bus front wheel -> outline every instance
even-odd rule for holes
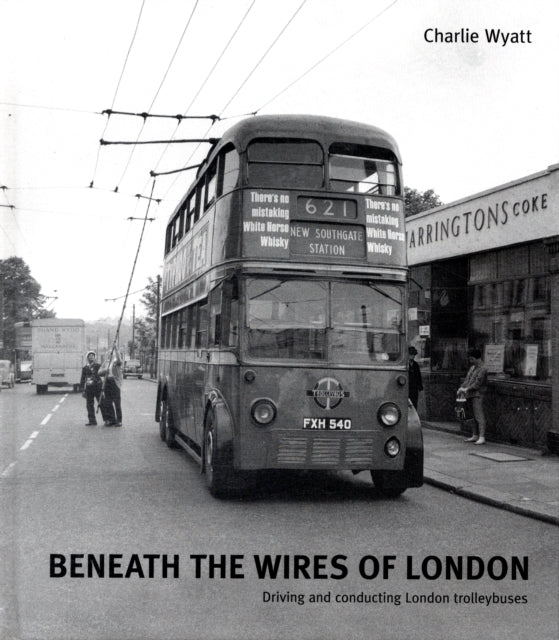
[[[166,443],[169,448],[175,448],[177,445],[174,435],[172,413],[169,407],[167,400],[161,400],[160,409],[159,426],[160,438]]]
[[[395,498],[403,494],[407,487],[398,486],[390,482],[390,472],[376,471],[371,471],[372,480],[377,491],[386,498]]]
[[[231,496],[235,494],[237,490],[235,474],[230,462],[225,461],[220,453],[218,448],[217,431],[217,421],[213,409],[209,409],[205,420],[204,441],[204,462],[205,482],[211,494],[215,497],[222,497]]]

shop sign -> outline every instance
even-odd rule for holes
[[[553,165],[548,170],[481,194],[408,218],[406,240],[409,264],[414,265],[516,244],[520,241],[526,242],[541,239],[559,234],[559,218],[557,214],[557,193],[559,189],[559,165]]]
[[[484,350],[484,362],[487,368],[489,374],[494,374],[503,373],[504,369],[504,364],[505,348],[504,344],[486,344]]]
[[[526,350],[526,355],[524,363],[524,376],[529,377],[535,377],[537,369],[538,349],[538,344],[527,344],[525,348]]]

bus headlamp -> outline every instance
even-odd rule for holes
[[[377,415],[379,421],[383,426],[388,427],[392,427],[396,425],[399,421],[401,417],[401,413],[399,408],[394,402],[388,402],[381,405],[378,410]]]
[[[276,405],[270,399],[258,399],[251,404],[251,415],[254,421],[259,425],[267,425],[274,421],[277,413]]]
[[[392,458],[396,457],[400,452],[401,447],[399,442],[397,438],[390,438],[385,444],[384,448],[386,455]]]

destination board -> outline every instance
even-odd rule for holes
[[[334,256],[340,258],[365,258],[365,232],[364,227],[356,225],[308,222],[304,221],[292,221],[290,232],[290,251],[292,255],[297,255],[313,257],[325,257]]]
[[[248,189],[244,197],[242,228],[242,257],[286,260],[305,257],[312,261],[330,262],[337,259],[341,261],[388,266],[406,266],[406,248],[404,224],[404,205],[401,199],[364,194],[351,194],[351,198],[333,198],[310,196],[283,191]]]

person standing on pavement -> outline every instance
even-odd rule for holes
[[[80,385],[82,393],[86,400],[86,405],[88,416],[88,421],[85,426],[95,426],[97,423],[95,412],[95,399],[100,403],[100,398],[102,386],[102,381],[99,373],[100,365],[96,360],[96,353],[93,351],[88,351],[86,355],[86,363],[82,370]]]
[[[101,400],[101,408],[105,422],[105,426],[122,426],[121,389],[123,376],[122,371],[122,361],[118,351],[115,347],[111,352],[108,352],[102,366],[99,371],[100,375],[105,376],[102,399]]]
[[[480,349],[469,349],[468,354],[470,368],[463,383],[457,392],[457,397],[464,397],[472,402],[471,403],[474,419],[474,424],[473,433],[471,437],[465,439],[466,442],[472,442],[477,445],[485,444],[486,422],[483,406],[483,400],[487,385],[487,369],[482,359],[482,355]]]
[[[409,364],[409,398],[417,411],[418,405],[419,392],[423,390],[422,378],[420,368],[418,364],[415,360],[415,356],[418,354],[417,349],[413,346],[408,347],[409,359],[408,366]]]

